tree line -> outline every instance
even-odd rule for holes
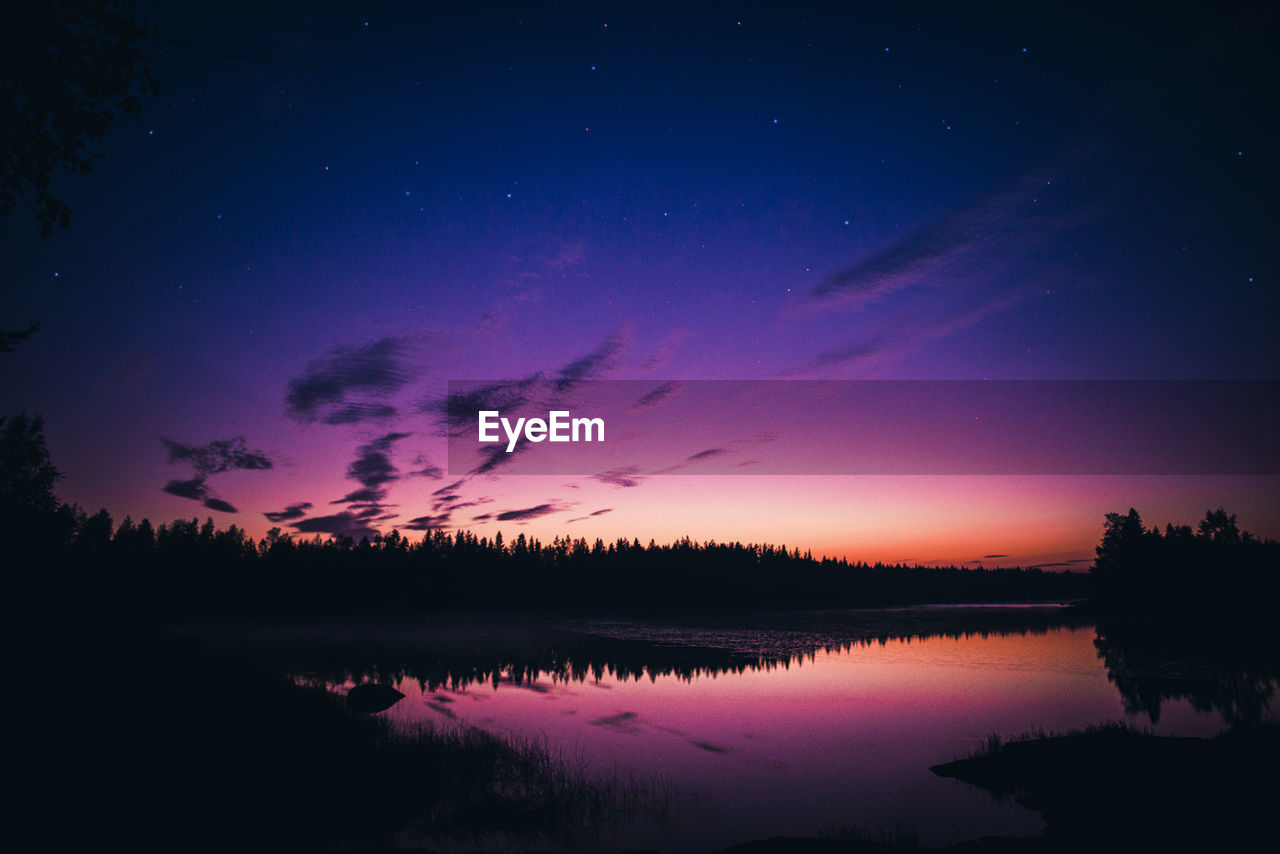
[[[1190,525],[1145,526],[1136,508],[1124,513],[1108,513],[1089,578],[1089,600],[1106,611],[1121,612],[1233,614],[1270,612],[1280,591],[1280,543],[1259,538],[1239,528],[1236,515],[1220,508],[1208,511],[1194,531]]]
[[[59,600],[82,594],[89,607],[137,620],[162,621],[321,613],[372,613],[388,611],[522,609],[609,612],[640,612],[758,608],[831,608],[923,603],[1023,601],[1070,598],[1084,595],[1083,575],[1019,569],[937,568],[835,560],[769,544],[697,542],[687,537],[669,544],[620,539],[610,543],[558,536],[546,543],[521,533],[508,543],[499,532],[491,538],[468,531],[430,531],[414,542],[396,530],[356,541],[349,537],[299,539],[275,527],[259,540],[234,525],[220,529],[211,520],[178,520],[157,526],[127,516],[117,525],[105,508],[92,514],[56,499],[52,490],[59,474],[48,458],[39,417],[14,416],[0,421],[0,523],[12,563],[8,581],[12,590]]]
[[[116,527],[105,509],[91,515],[61,504],[62,530],[70,534],[58,545],[62,560],[45,561],[45,572],[61,565],[69,573],[123,597],[138,616],[161,620],[314,613],[373,613],[387,611],[517,609],[640,612],[745,608],[851,607],[936,602],[980,602],[1071,598],[1083,592],[1083,576],[1019,569],[936,568],[838,560],[769,544],[698,542],[686,537],[669,544],[621,539],[612,542],[555,536],[548,544],[521,533],[508,543],[500,532],[490,538],[465,530],[427,532],[416,542],[395,531],[356,542],[349,537],[299,539],[276,528],[257,540],[235,525],[219,529],[211,520],[178,520],[157,526],[127,517]]]

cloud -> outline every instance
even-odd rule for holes
[[[456,435],[468,426],[478,412],[484,410],[499,410],[516,408],[526,402],[529,387],[540,379],[535,375],[523,379],[504,382],[497,382],[463,391],[451,393],[442,398],[428,398],[419,403],[419,412],[434,415],[443,424],[445,435]]]
[[[887,302],[874,318],[865,313],[853,321],[863,325],[862,333],[825,349],[809,360],[782,372],[782,376],[794,376],[833,367],[866,366],[874,362],[901,357],[927,342],[948,336],[1028,297],[1038,286],[1017,273],[1017,267],[1048,251],[1058,251],[1071,230],[1093,223],[1102,213],[1098,204],[1063,189],[1097,156],[1090,146],[1075,146],[1041,169],[1032,170],[975,202],[957,206],[899,240],[814,285],[798,308],[802,314],[863,310],[871,303]]]
[[[1090,149],[1075,148],[1046,167],[1027,172],[1009,187],[973,203],[958,206],[892,244],[812,287],[808,293],[811,300],[826,301],[839,297],[859,305],[903,289],[923,285],[937,286],[945,283],[942,274],[955,266],[974,262],[984,268],[1029,251],[1093,214],[1084,208],[1072,207],[1060,197],[1061,176],[1075,170],[1093,157]]]
[[[409,378],[401,360],[405,344],[401,338],[386,337],[358,347],[341,347],[331,350],[326,356],[308,363],[302,375],[289,381],[286,397],[286,412],[289,417],[301,422],[323,421],[333,424],[346,424],[376,418],[384,418],[395,412],[386,402],[351,400],[351,395],[375,395],[382,397],[395,393],[406,384]]]
[[[466,483],[467,478],[463,478],[435,490],[432,494],[437,496],[454,492],[464,484]]]
[[[432,493],[432,509],[437,512],[452,505],[459,500],[458,489],[467,482],[467,478],[463,478],[439,488]]]
[[[330,504],[354,503],[377,502],[386,497],[386,490],[374,487],[364,487],[348,493],[341,498],[331,501]]]
[[[271,469],[274,463],[261,452],[248,450],[243,436],[227,440],[216,440],[203,445],[187,445],[162,437],[161,441],[169,451],[169,463],[186,462],[200,475],[211,475],[236,469],[259,470]]]
[[[170,464],[182,462],[191,466],[196,476],[187,480],[172,480],[162,488],[164,492],[187,499],[201,501],[205,507],[219,512],[234,513],[238,511],[232,504],[212,494],[208,483],[209,477],[232,470],[268,470],[274,467],[272,462],[263,452],[248,449],[244,437],[212,441],[203,445],[188,445],[161,436],[161,441],[168,450]]]
[[[484,521],[489,520],[493,518],[492,514],[481,514],[472,517],[472,521]]]
[[[180,497],[195,500],[204,500],[207,493],[206,477],[198,476],[188,481],[172,480],[162,488],[164,492]]]
[[[397,414],[397,408],[388,404],[358,403],[351,403],[329,412],[323,419],[326,424],[337,425],[356,423],[369,420],[387,419],[393,417]]]
[[[1004,554],[988,554],[981,557],[984,559],[988,559],[1005,558],[1010,555]]]
[[[288,505],[284,510],[264,513],[264,516],[273,522],[282,522],[289,521],[303,517],[312,506],[311,502],[300,502],[294,504]]]
[[[640,470],[638,466],[632,465],[611,470],[590,476],[595,480],[621,488],[629,488],[638,486],[645,479],[639,475]]]
[[[379,533],[365,521],[349,511],[343,511],[336,514],[305,519],[291,524],[292,528],[301,533],[325,533],[337,536],[347,536],[356,540],[375,537]]]
[[[729,450],[725,448],[711,448],[697,452],[686,457],[682,462],[664,469],[659,470],[657,473],[662,474],[680,470],[694,463],[728,454]]]
[[[588,354],[569,363],[557,373],[554,386],[556,392],[564,392],[573,388],[577,383],[596,377],[612,367],[623,347],[623,335],[619,332],[615,332],[605,339],[601,344]]]
[[[202,503],[205,507],[219,512],[234,513],[238,512],[234,506],[223,500],[213,497],[209,497]]]
[[[1016,291],[997,296],[975,306],[929,318],[909,314],[880,324],[891,333],[879,335],[868,340],[856,340],[821,352],[811,359],[783,372],[781,376],[796,376],[835,366],[862,367],[880,361],[901,357],[929,341],[940,339],[977,323],[991,315],[1008,308],[1025,298],[1025,293]]]
[[[238,512],[236,507],[225,501],[209,494],[205,476],[202,475],[187,481],[172,480],[163,488],[164,492],[188,499],[201,501],[204,507],[220,512],[233,513]]]
[[[590,513],[585,516],[577,517],[568,520],[566,524],[572,523],[578,521],[582,521],[590,518],[600,516],[612,512],[612,508],[604,508]]]
[[[681,384],[672,381],[664,383],[645,394],[628,408],[633,411],[649,408],[660,404],[677,392]]]
[[[516,445],[512,451],[507,451],[506,447],[500,443],[482,448],[479,452],[482,462],[471,470],[471,474],[486,474],[498,467],[512,461],[521,452],[533,446],[529,443],[523,442]]]
[[[435,515],[426,515],[415,518],[405,523],[404,527],[409,530],[423,531],[444,528],[449,524],[451,517],[451,513],[443,513]]]
[[[488,497],[482,497],[477,499],[454,503],[448,506],[450,510],[455,510],[468,507],[480,506],[486,504],[493,503],[495,499]]]
[[[430,463],[428,459],[423,455],[418,455],[414,460],[413,465],[419,467],[414,470],[405,473],[405,477],[426,477],[430,479],[438,480],[443,478],[444,472],[441,468]]]
[[[531,507],[514,510],[505,511],[497,514],[495,518],[499,521],[522,521],[532,519],[562,511],[564,508],[555,503],[545,503]]]
[[[407,433],[389,433],[358,447],[356,459],[349,464],[346,476],[362,484],[362,488],[330,503],[375,503],[381,501],[386,495],[385,484],[398,480],[400,476],[397,468],[391,463],[389,454],[394,443],[411,435]]]
[[[398,471],[391,463],[388,455],[394,442],[410,437],[410,433],[389,433],[362,446],[358,450],[359,457],[348,466],[347,476],[367,486],[378,486],[399,479]]]

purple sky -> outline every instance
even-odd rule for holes
[[[74,212],[70,228],[42,241],[23,210],[0,219],[0,246],[9,262],[3,328],[40,321],[40,331],[0,363],[6,410],[42,413],[63,499],[155,521],[205,515],[261,533],[274,524],[308,535],[437,526],[511,535],[765,540],[867,559],[1044,564],[1089,559],[1105,512],[1137,506],[1150,522],[1191,522],[1221,503],[1259,534],[1280,536],[1275,476],[630,477],[475,475],[452,479],[428,409],[454,379],[793,379],[1276,380],[1275,116],[1265,76],[1272,19],[1243,5],[1151,16],[1134,7],[851,7],[840,13],[788,5],[713,6],[695,14],[432,4],[341,12],[321,5],[140,4],[167,39],[164,95],[145,101],[141,121],[116,120],[94,172],[57,181]],[[172,42],[191,41],[228,55],[288,49],[290,60],[219,60]]]

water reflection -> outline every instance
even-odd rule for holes
[[[231,639],[250,643],[258,653],[283,669],[333,683],[414,680],[422,691],[459,690],[478,684],[491,685],[599,681],[607,677],[623,681],[672,677],[687,681],[701,677],[790,668],[821,653],[843,652],[856,647],[939,638],[963,639],[1010,635],[1044,634],[1054,628],[1088,624],[1052,606],[992,606],[978,608],[924,607],[703,618],[693,622],[586,620],[496,619],[491,616],[437,618],[421,623],[398,624],[379,622],[305,625],[267,631],[236,628]]]
[[[1276,655],[1273,639],[1257,636],[1257,627],[1181,621],[1169,623],[1102,621],[1097,627],[1095,646],[1112,683],[1118,688],[1127,714],[1145,714],[1154,724],[1161,722],[1163,708],[1171,701],[1185,701],[1199,712],[1217,714],[1228,724],[1256,723],[1268,717],[1280,674],[1280,656]]]
[[[402,725],[460,726],[546,743],[555,752],[615,773],[667,778],[682,797],[662,827],[633,828],[601,842],[600,850],[650,847],[671,851],[714,850],[745,840],[780,835],[814,835],[841,826],[909,827],[931,846],[987,834],[1035,835],[1042,826],[1039,816],[1011,802],[995,804],[980,790],[933,776],[928,767],[966,754],[992,732],[1008,735],[1033,729],[1062,730],[1123,716],[1164,733],[1208,735],[1228,722],[1268,717],[1275,673],[1204,655],[1205,643],[1159,643],[1152,633],[1092,623],[1046,608],[915,608],[672,622],[486,619],[318,624],[226,634],[299,681],[324,684],[340,691],[371,683],[389,684],[407,696],[383,713]]]

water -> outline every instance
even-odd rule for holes
[[[1212,702],[1215,689],[1234,700],[1250,692],[1267,717],[1274,678],[1195,671],[1175,680],[1163,666],[1155,683],[1136,671],[1118,672],[1116,647],[1100,644],[1093,625],[1055,625],[1053,616],[1037,609],[906,609],[687,623],[573,621],[478,624],[468,620],[432,621],[430,625],[315,627],[278,633],[272,638],[279,659],[299,681],[321,682],[340,692],[366,680],[392,683],[407,696],[384,714],[406,730],[424,723],[445,727],[465,726],[536,742],[593,772],[660,782],[657,789],[676,793],[663,820],[637,821],[567,847],[603,851],[647,847],[673,852],[707,850],[778,835],[815,836],[856,825],[870,830],[904,828],[930,846],[986,835],[1036,835],[1044,828],[1038,814],[966,784],[933,775],[928,767],[970,753],[988,734],[1062,730],[1120,718],[1163,734],[1212,735],[1233,712]],[[449,840],[431,840],[431,846],[448,850]],[[486,848],[503,847],[504,840],[485,840]],[[474,849],[475,840],[465,840],[456,849]]]

